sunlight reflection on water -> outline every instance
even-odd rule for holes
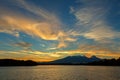
[[[42,65],[40,66],[21,67],[0,67],[0,80],[120,80],[120,69],[119,67],[115,67],[99,66],[66,66],[50,65]]]

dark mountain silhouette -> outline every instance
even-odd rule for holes
[[[95,57],[97,56],[93,56],[90,58],[88,58],[84,56],[69,56],[67,57],[53,61],[49,62],[35,62],[31,60],[26,60],[28,61],[21,60],[7,59],[0,59],[0,66],[29,66],[44,65],[86,65],[101,66],[120,66],[120,58],[116,59],[112,58],[114,59],[102,59]]]
[[[8,59],[0,59],[0,66],[31,66],[38,65],[38,63],[31,60],[23,61],[25,60],[20,60]]]
[[[58,63],[56,64],[60,63],[61,65],[61,63],[66,64],[83,64],[84,62],[84,64],[87,63],[93,62],[96,61],[100,61],[102,59],[95,57],[97,56],[93,56],[89,58],[85,56],[69,56],[67,57],[53,61],[49,62],[52,63]]]
[[[88,65],[100,65],[103,66],[101,65],[106,66],[120,66],[120,58],[116,59],[112,58],[114,59],[103,59],[99,61],[95,61],[87,64]]]

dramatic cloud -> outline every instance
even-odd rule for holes
[[[110,40],[117,38],[120,38],[120,32],[115,31],[111,26],[109,26],[108,22],[106,20],[106,16],[109,11],[109,10],[108,6],[107,8],[105,4],[106,0],[104,3],[101,1],[97,0],[93,1],[87,0],[81,0],[82,4],[83,4],[82,7],[81,7],[78,9],[73,10],[74,8],[71,9],[73,13],[77,20],[77,23],[76,24],[79,28],[79,33],[82,37],[83,36],[88,39],[92,39],[96,41],[103,42],[108,42],[106,41]]]
[[[109,3],[115,2],[113,1],[115,0],[108,1],[110,0],[76,0],[72,2],[70,0],[70,4],[67,3],[63,1],[62,0],[60,4],[57,0],[53,3],[47,3],[50,1],[38,0],[0,0],[0,54],[0,58],[7,58],[22,59],[26,60],[29,59],[37,61],[49,61],[61,58],[68,56],[79,55],[84,55],[90,57],[93,55],[103,58],[105,57],[107,58],[111,58],[115,57],[116,58],[120,57],[120,50],[119,46],[120,46],[119,42],[120,38],[119,17],[117,12],[119,8],[117,9],[116,0],[114,5]],[[70,11],[68,11],[68,8],[70,8]],[[64,9],[62,9],[64,4]],[[61,5],[56,5],[59,4]]]
[[[60,24],[58,20],[55,16],[44,10],[40,9],[35,6],[31,6],[28,4],[24,2],[26,1],[22,0],[24,1],[20,1],[19,4],[20,6],[18,7],[24,7],[24,9],[27,9],[25,10],[30,11],[37,16],[39,16],[40,19],[36,20],[31,18],[25,17],[25,15],[16,13],[13,13],[16,11],[5,9],[7,11],[4,11],[0,12],[1,13],[0,22],[1,23],[0,26],[1,30],[0,28],[0,32],[4,32],[18,36],[18,32],[20,31],[30,35],[33,36],[39,37],[46,40],[56,40],[58,39],[58,35],[61,30],[60,29]],[[6,14],[9,13],[11,14]],[[43,18],[40,18],[41,17]]]
[[[4,9],[4,11],[0,10],[1,11],[0,14],[1,12],[0,19],[0,32],[7,33],[15,36],[18,37],[20,36],[19,32],[22,32],[29,35],[33,37],[37,37],[45,40],[55,40],[59,41],[58,48],[65,47],[65,41],[69,41],[72,42],[77,40],[70,37],[71,35],[63,30],[62,27],[63,24],[61,22],[54,14],[47,11],[34,5],[34,4],[27,3],[27,1],[23,0],[12,0],[11,2],[15,3],[16,4],[12,6],[22,8],[24,8],[22,9],[27,11],[25,12],[30,12],[37,17],[39,18],[35,18],[26,16],[25,15],[11,9],[7,8],[4,7],[6,6],[2,6],[2,8],[0,8],[0,9]]]

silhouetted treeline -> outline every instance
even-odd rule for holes
[[[116,59],[103,59],[99,61],[91,62],[93,63],[89,63],[86,65],[97,65],[110,66],[120,66],[120,58]]]
[[[38,63],[31,60],[23,61],[25,60],[20,60],[8,59],[0,59],[0,66],[31,66],[38,65]]]

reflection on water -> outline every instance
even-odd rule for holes
[[[24,67],[0,67],[0,80],[120,80],[120,68],[118,67],[113,67],[97,66],[68,66],[48,65],[50,66],[46,65],[42,65],[40,66]]]

